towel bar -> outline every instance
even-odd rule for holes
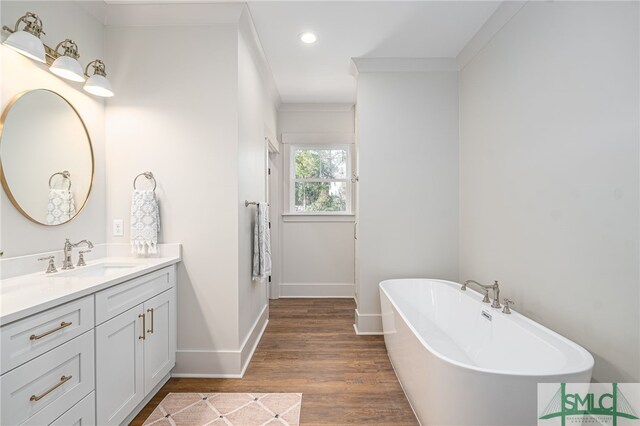
[[[245,200],[245,207],[248,207],[250,205],[258,205],[259,203],[260,202],[252,201]],[[271,204],[267,203],[268,206]]]
[[[141,176],[143,176],[149,180],[153,180],[153,185],[154,183],[153,189],[154,193],[157,186],[157,183],[154,176],[152,172],[149,171],[138,174],[134,179],[133,182],[133,187],[135,191],[136,189],[136,183],[137,179]]]

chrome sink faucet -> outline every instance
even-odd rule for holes
[[[491,305],[492,308],[498,309],[502,307],[499,301],[500,290],[498,281],[494,281],[494,285],[485,285],[478,282],[474,280],[468,280],[464,282],[461,288],[462,291],[466,291],[467,286],[470,284],[474,284],[482,288],[486,291],[483,301],[485,303],[489,303],[488,290],[493,290],[493,301]]]
[[[81,245],[81,244],[85,244],[90,250],[94,247],[91,241],[85,239],[80,241],[76,243],[70,243],[70,239],[66,239],[63,250],[64,254],[63,265],[61,269],[65,270],[74,268],[73,263],[71,257],[72,253],[72,249]]]

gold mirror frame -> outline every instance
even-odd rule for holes
[[[47,91],[59,97],[66,102],[79,119],[85,132],[89,146],[91,161],[91,177],[88,190],[85,198],[82,204],[74,216],[67,221],[59,224],[54,224],[50,225],[39,221],[28,214],[20,205],[15,198],[10,188],[4,173],[1,155],[0,158],[0,178],[2,186],[9,199],[16,209],[27,219],[37,224],[45,226],[59,226],[67,224],[77,217],[82,211],[86,205],[91,194],[95,173],[95,161],[92,141],[89,132],[83,119],[75,107],[65,97],[54,91],[49,89],[40,88],[24,91],[14,96],[4,109],[0,118],[0,153],[1,151],[3,130],[8,114],[13,106],[20,98],[29,93],[37,91]]]

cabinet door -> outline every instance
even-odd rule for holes
[[[144,340],[139,337],[144,336],[145,326],[143,305],[141,304],[129,310],[96,327],[96,411],[97,425],[111,425],[120,424],[145,397],[143,362]]]
[[[145,393],[151,392],[156,385],[168,374],[175,364],[176,340],[176,295],[174,287],[148,300],[143,304],[146,317],[147,329],[144,352],[144,383]]]

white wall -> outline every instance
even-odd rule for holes
[[[249,15],[246,9],[242,16],[238,36],[238,152],[239,182],[238,188],[239,202],[238,234],[239,248],[238,274],[240,344],[246,339],[261,316],[268,316],[267,280],[252,280],[253,237],[256,207],[252,205],[247,208],[244,204],[245,200],[261,202],[267,200],[266,187],[266,175],[267,147],[265,139],[265,128],[276,129],[276,107],[268,92],[266,79],[261,73],[257,59],[258,53],[253,51],[255,43]]]
[[[640,382],[639,162],[639,57],[638,2],[528,2],[461,72],[460,106],[461,160],[461,279],[500,280],[503,295],[515,300],[517,310],[584,346],[596,357],[594,380]]]
[[[278,128],[281,133],[346,133],[355,134],[354,109],[352,105],[332,104],[281,104],[278,110]]]
[[[162,227],[160,238],[161,242],[179,242],[183,244],[183,260],[178,269],[178,353],[175,374],[203,376],[239,375],[248,361],[252,347],[267,319],[265,283],[251,281],[251,263],[253,228],[253,210],[244,206],[244,199],[264,200],[265,196],[264,161],[264,124],[275,127],[274,101],[264,82],[263,68],[257,68],[256,48],[243,32],[250,23],[243,22],[245,6],[237,4],[237,12],[228,23],[217,23],[198,26],[111,26],[107,32],[108,57],[113,66],[112,82],[118,95],[109,101],[107,109],[108,220],[124,218],[126,231],[124,237],[108,237],[111,242],[128,242],[129,211],[132,178],[140,172],[150,169],[157,178]],[[194,56],[192,51],[209,52],[205,55]]]
[[[285,215],[281,219],[281,272],[280,293],[282,297],[354,297],[354,216],[307,216],[303,218]],[[307,140],[312,140],[316,143],[345,143],[353,143],[354,125],[354,111],[352,105],[329,105],[285,104],[280,106],[278,113],[278,128],[282,135],[283,148],[279,156],[279,169],[284,179],[288,174],[288,168],[286,164],[290,142],[303,143]],[[283,180],[280,186],[283,193],[281,211],[287,213],[289,195],[285,193],[287,186]]]
[[[380,281],[391,278],[418,277],[458,280],[458,92],[456,71],[432,72],[360,72],[358,79],[357,108],[359,162],[358,257],[356,265],[358,269],[356,325],[359,333],[378,333],[382,331],[378,285]]]
[[[46,226],[33,223],[21,215],[10,202],[4,191],[0,191],[0,250],[4,251],[4,258],[47,251],[61,250],[66,237],[74,240],[89,239],[94,243],[105,243],[105,197],[104,104],[102,98],[91,96],[82,90],[82,84],[68,82],[50,73],[46,66],[29,59],[0,44],[1,79],[0,98],[1,108],[5,108],[12,98],[23,91],[44,88],[57,92],[73,104],[84,121],[92,141],[95,159],[95,173],[92,191],[84,210],[71,222],[58,226]],[[73,1],[3,1],[0,5],[1,24],[13,28],[16,21],[29,10],[39,15],[43,22],[46,34],[42,38],[47,45],[55,47],[58,42],[68,38],[75,40],[79,46],[80,62],[85,65],[92,60],[104,57],[104,26]],[[107,61],[107,73],[112,68]],[[7,36],[3,32],[2,41]]]
[[[225,356],[216,353],[236,350],[238,346],[238,246],[237,99],[237,28],[232,25],[193,27],[173,27],[170,32],[164,27],[109,27],[107,33],[108,58],[113,68],[111,80],[117,95],[109,101],[107,111],[108,221],[121,217],[125,222],[125,235],[121,237],[108,236],[110,242],[129,243],[130,201],[133,177],[144,171],[152,171],[158,183],[157,192],[161,209],[161,242],[178,242],[183,244],[183,260],[178,269],[178,372],[212,371],[227,368]],[[196,59],[191,51],[181,48],[187,44],[198,50],[212,52]],[[194,351],[209,354],[208,364]],[[166,52],[171,52],[171,61],[166,60]],[[217,78],[202,78],[206,73]]]

